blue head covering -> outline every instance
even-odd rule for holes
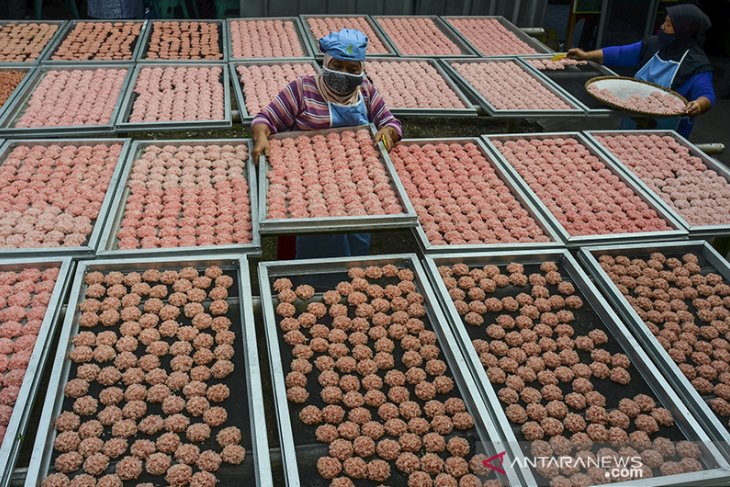
[[[319,40],[320,51],[340,60],[358,61],[365,61],[368,40],[367,36],[358,30],[350,29],[344,29],[338,32],[333,32]]]

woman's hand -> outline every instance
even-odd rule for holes
[[[585,51],[579,48],[573,48],[568,50],[566,54],[568,58],[579,60],[595,61],[602,64],[604,60],[603,51],[604,50],[600,49],[589,51]]]
[[[685,109],[685,114],[691,117],[695,117],[701,114],[710,109],[711,104],[708,98],[704,97],[700,97],[695,100],[688,102]]]
[[[393,127],[387,126],[382,128],[377,131],[374,137],[374,145],[376,145],[382,141],[387,151],[391,149],[400,138],[397,131]]]
[[[252,134],[254,141],[254,146],[252,155],[254,164],[258,164],[259,158],[263,153],[264,157],[269,155],[269,142],[268,138],[271,134],[270,129],[264,124],[257,124],[252,126]]]
[[[579,48],[573,48],[567,51],[567,57],[573,59],[581,60],[585,60],[588,59],[587,54],[587,52]]]

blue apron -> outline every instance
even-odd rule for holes
[[[670,89],[681,64],[689,51],[687,51],[679,61],[669,61],[661,59],[657,53],[636,73],[635,78],[644,81],[650,82]],[[681,117],[662,117],[656,119],[656,129],[676,130],[681,120]],[[621,129],[637,129],[637,124],[632,118],[624,118],[621,123]]]
[[[300,259],[368,255],[370,249],[371,233],[349,233],[347,234],[327,234],[296,237],[296,258]],[[328,102],[332,128],[365,125],[369,123],[367,108],[361,93],[357,103],[353,105],[344,105]]]

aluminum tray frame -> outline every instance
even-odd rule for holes
[[[683,240],[687,238],[688,233],[681,224],[673,215],[654,203],[653,198],[607,160],[603,153],[593,146],[581,132],[543,132],[536,133],[481,135],[498,162],[509,172],[517,183],[532,200],[565,241],[566,247],[571,248],[587,245],[599,245],[603,243],[627,243],[641,241],[652,241]],[[630,188],[661,217],[669,224],[674,227],[674,230],[660,231],[576,236],[571,234],[557,219],[518,172],[492,142],[494,140],[513,140],[521,138],[552,138],[554,137],[566,137],[575,138],[585,146],[591,154],[603,161],[608,169]]]
[[[5,112],[13,103],[16,97],[20,95],[22,92],[26,83],[28,83],[35,73],[37,66],[34,64],[8,63],[2,63],[0,66],[0,71],[25,71],[25,74],[17,86],[13,90],[5,102],[0,108],[0,120],[2,120]]]
[[[22,91],[15,96],[13,102],[4,110],[4,114],[0,119],[0,135],[8,138],[13,137],[72,137],[87,136],[110,135],[114,133],[114,126],[120,110],[122,99],[129,83],[132,70],[132,64],[59,64],[51,65],[43,63],[37,67],[24,85]],[[95,70],[97,69],[127,69],[126,74],[114,108],[107,123],[102,125],[43,127],[33,127],[23,128],[10,125],[21,115],[27,106],[28,102],[48,71],[71,70]]]
[[[380,27],[370,15],[354,13],[352,14],[301,14],[299,15],[303,29],[310,46],[310,50],[313,54],[315,58],[320,59],[325,56],[319,50],[319,44],[308,24],[307,20],[311,18],[346,18],[359,17],[364,19],[370,26],[388,51],[388,53],[373,53],[372,56],[382,57],[396,57],[398,54],[388,38],[387,39]],[[368,61],[372,57],[368,56]]]
[[[252,154],[253,144],[251,139],[164,139],[162,140],[137,140],[132,143],[124,163],[124,168],[118,183],[118,189],[110,206],[109,214],[100,239],[97,256],[105,258],[116,258],[127,257],[131,258],[148,257],[203,255],[226,253],[235,253],[261,255],[261,243],[258,223],[256,170],[253,161]],[[116,238],[124,212],[127,199],[130,193],[127,185],[135,160],[140,154],[143,149],[149,146],[178,145],[215,145],[236,144],[247,143],[248,156],[245,167],[245,175],[248,183],[251,210],[252,240],[249,244],[214,245],[206,246],[144,249],[114,249]]]
[[[432,66],[443,79],[449,87],[464,105],[464,108],[401,108],[394,106],[389,106],[390,111],[396,116],[450,117],[475,117],[478,115],[477,110],[472,102],[452,78],[448,74],[440,63],[435,58],[411,57],[384,57],[375,56],[366,58],[368,63],[375,62],[389,62],[393,63],[408,62],[425,62]]]
[[[179,62],[138,62],[134,67],[122,99],[122,104],[117,116],[115,126],[116,131],[120,133],[189,130],[221,128],[228,128],[232,126],[231,102],[229,72],[227,63],[221,62],[197,62],[193,63],[177,61]],[[178,68],[188,68],[218,67],[222,70],[220,80],[224,89],[224,118],[219,120],[186,120],[154,122],[128,122],[136,97],[134,90],[141,70],[145,68]]]
[[[308,40],[305,32],[305,28],[301,23],[301,19],[297,16],[284,16],[280,17],[249,17],[227,18],[226,20],[229,44],[229,61],[258,61],[282,59],[311,59],[315,57]],[[288,20],[293,22],[304,54],[303,56],[288,56],[283,58],[273,57],[235,57],[233,53],[234,52],[232,44],[233,40],[232,31],[230,27],[231,22],[236,21],[255,21],[257,20],[278,20],[283,21]]]
[[[538,60],[545,59],[551,60],[552,54],[533,54],[531,55],[520,55],[516,58],[531,70],[538,72],[542,76],[547,78],[553,83],[557,85],[573,100],[580,106],[584,108],[588,116],[597,117],[606,117],[615,115],[619,112],[611,108],[592,108],[582,101],[576,96],[558,83],[558,81],[539,69],[531,65],[528,61],[538,59]],[[588,65],[595,69],[603,76],[619,76],[613,71],[604,65],[591,61],[587,61]],[[561,74],[566,73],[571,74],[567,71],[560,71]]]
[[[70,360],[67,360],[67,353],[72,344],[72,334],[79,329],[77,321],[77,305],[82,298],[83,276],[86,271],[130,271],[134,270],[176,268],[187,265],[215,264],[227,268],[237,268],[240,295],[239,304],[241,313],[244,362],[249,372],[246,377],[248,393],[248,405],[251,415],[251,435],[253,443],[254,469],[257,476],[256,485],[262,487],[273,485],[269,456],[267,432],[264,419],[263,393],[261,388],[260,375],[251,372],[260,372],[250,289],[250,278],[247,264],[243,268],[239,265],[246,262],[246,258],[235,254],[219,254],[202,257],[185,257],[80,261],[77,267],[67,306],[70,311],[66,313],[61,331],[48,388],[28,469],[25,486],[39,485],[42,478],[48,471],[53,450],[50,445],[55,434],[54,419],[59,411],[64,397],[63,387],[70,371]]]
[[[24,61],[0,62],[3,64],[22,64],[28,66],[37,65],[44,59],[49,50],[56,40],[57,37],[66,29],[68,21],[64,20],[2,20],[0,23],[0,27],[7,25],[18,24],[22,23],[25,24],[51,24],[59,26],[36,58],[28,61]]]
[[[237,67],[243,65],[266,65],[289,64],[311,64],[314,68],[316,73],[322,70],[315,59],[291,58],[279,58],[272,60],[260,60],[232,61],[228,63],[230,73],[230,77],[233,87],[234,94],[239,108],[240,117],[242,124],[250,124],[254,119],[256,114],[250,114],[246,106],[245,97],[242,89],[243,84],[236,70]]]
[[[10,484],[13,471],[19,456],[22,444],[34,437],[32,433],[26,436],[32,410],[39,392],[43,375],[54,337],[60,327],[59,323],[63,314],[63,305],[70,283],[70,278],[74,264],[70,257],[43,257],[26,259],[0,259],[0,270],[21,270],[28,267],[47,268],[59,266],[59,272],[30,359],[5,435],[5,441],[0,442],[0,487],[6,487]]]
[[[586,111],[584,105],[580,104],[568,93],[540,72],[520,62],[518,57],[477,58],[468,58],[464,59],[454,58],[447,58],[441,59],[444,67],[451,77],[472,96],[489,116],[497,118],[541,118],[564,117],[586,117]],[[489,100],[464,77],[457,70],[451,63],[499,63],[502,62],[513,62],[531,76],[546,89],[574,108],[573,109],[547,110],[534,109],[528,110],[509,109],[505,110],[495,108]]]
[[[478,56],[468,43],[464,42],[463,38],[452,30],[438,15],[372,15],[371,17],[385,38],[392,47],[398,57],[421,58],[474,58]],[[417,18],[422,19],[424,18],[431,19],[434,23],[443,33],[451,41],[461,50],[461,54],[457,55],[451,54],[446,55],[424,54],[410,54],[401,52],[397,45],[389,35],[384,26],[380,24],[379,19],[389,19],[391,18]]]
[[[122,147],[113,173],[106,191],[98,217],[94,223],[86,245],[78,247],[68,247],[16,248],[0,249],[0,255],[7,257],[22,258],[29,258],[41,256],[68,256],[78,258],[93,258],[99,246],[104,226],[109,215],[110,207],[115,197],[120,178],[124,169],[125,162],[131,143],[131,139],[125,138],[76,138],[63,140],[49,139],[8,139],[0,148],[0,166],[4,163],[6,157],[14,146],[27,144],[36,145],[67,145],[112,144],[121,143]]]
[[[600,265],[596,255],[616,255],[647,256],[652,252],[692,252],[701,254],[725,280],[730,281],[730,265],[707,241],[670,242],[613,246],[584,247],[578,253],[578,258],[621,318],[653,360],[657,367],[682,398],[685,403],[704,428],[720,446],[730,460],[730,431],[693,386],[669,355]]]
[[[402,139],[398,145],[417,145],[447,143],[445,144],[457,143],[461,144],[470,143],[477,145],[487,161],[491,164],[498,176],[505,184],[516,199],[552,241],[548,242],[526,242],[483,244],[434,245],[430,243],[420,223],[413,230],[421,250],[425,254],[434,254],[460,252],[475,252],[489,250],[524,250],[531,249],[538,250],[552,248],[560,248],[565,247],[562,239],[555,231],[552,226],[519,186],[514,181],[512,177],[504,170],[502,166],[494,162],[494,157],[486,147],[483,140],[479,137],[451,137],[445,138]],[[387,152],[385,155],[396,168]],[[402,187],[403,184],[396,170],[396,174]]]
[[[142,62],[169,63],[178,63],[183,62],[188,63],[215,62],[228,62],[228,53],[229,43],[227,33],[227,22],[223,19],[150,19],[146,29],[145,29],[141,47],[137,61]],[[155,22],[162,22],[189,23],[193,22],[206,23],[213,23],[219,25],[219,45],[223,57],[217,60],[213,59],[198,59],[198,60],[186,58],[172,59],[151,59],[145,57],[148,51],[149,45],[154,28]]]
[[[264,155],[260,156],[258,167],[259,177],[259,223],[261,234],[266,235],[341,232],[364,230],[403,228],[411,228],[418,225],[417,217],[415,211],[403,188],[390,159],[385,157],[386,151],[382,141],[378,143],[379,155],[392,182],[394,190],[405,212],[397,215],[340,216],[336,217],[269,219],[267,201],[268,187],[267,172],[269,164]],[[351,127],[344,127],[306,132],[308,137],[365,129],[375,133],[374,124]],[[293,131],[273,135],[271,139],[295,138],[305,133],[300,131]]]
[[[148,20],[120,19],[111,20],[105,19],[75,19],[67,21],[62,33],[54,38],[41,61],[44,65],[51,65],[86,64],[92,65],[103,64],[132,64],[138,61],[140,54],[143,40],[148,24]],[[80,23],[116,23],[118,22],[142,24],[142,27],[138,36],[135,41],[135,45],[132,51],[131,59],[121,60],[55,60],[51,59],[53,55],[76,26]]]
[[[298,487],[304,485],[300,482],[284,377],[284,370],[281,358],[273,300],[269,280],[279,276],[288,276],[322,274],[347,271],[348,267],[392,264],[411,269],[415,275],[415,282],[424,296],[424,304],[432,329],[436,333],[444,355],[457,387],[469,411],[474,411],[475,428],[483,444],[487,446],[490,440],[497,452],[504,448],[509,449],[495,425],[495,419],[481,398],[471,393],[477,387],[469,373],[464,374],[461,365],[465,360],[458,350],[456,340],[448,326],[440,326],[446,322],[426,273],[414,254],[392,254],[390,255],[299,260],[295,262],[261,262],[258,267],[259,285],[271,374],[281,449],[287,487]],[[509,471],[505,476],[510,486],[526,485],[516,472]],[[519,469],[520,474],[531,476],[527,469]],[[535,484],[525,479],[527,485]]]
[[[597,137],[603,135],[607,136],[624,135],[649,135],[670,136],[681,145],[687,148],[692,156],[700,158],[707,167],[725,179],[730,185],[730,170],[713,158],[709,156],[688,140],[673,130],[640,130],[634,131],[614,130],[583,131],[589,141],[599,148],[609,161],[614,164],[637,184],[642,186],[645,190],[654,200],[656,204],[675,217],[689,233],[690,238],[709,238],[730,235],[730,224],[706,225],[692,225],[676,210],[667,203],[655,192],[625,163],[607,147],[600,142]]]
[[[512,33],[520,40],[535,50],[536,52],[531,54],[553,53],[554,51],[538,40],[527,34],[522,30],[503,16],[499,15],[471,16],[465,15],[444,15],[440,17],[442,21],[472,49],[477,55],[483,58],[506,57],[512,57],[519,54],[486,55],[471,42],[465,34],[449,20],[454,19],[490,20],[497,20],[504,28]]]
[[[685,437],[696,442],[701,442],[706,453],[718,466],[704,471],[645,479],[641,479],[641,485],[649,487],[672,485],[701,485],[714,484],[730,478],[730,466],[719,450],[710,443],[710,439],[687,407],[653,365],[650,358],[642,349],[568,250],[548,250],[538,253],[531,251],[505,252],[488,252],[477,254],[445,254],[437,257],[425,256],[425,266],[443,306],[446,316],[480,392],[496,418],[507,443],[519,451],[521,448],[495,391],[491,384],[444,284],[437,269],[438,265],[461,262],[478,265],[514,263],[539,263],[549,259],[559,261],[577,289],[583,294],[589,306],[594,310],[609,333],[618,343],[631,361],[635,373],[639,373],[660,402],[672,412],[676,425]],[[627,487],[636,486],[636,480],[610,484]]]

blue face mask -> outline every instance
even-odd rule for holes
[[[334,70],[324,67],[323,70],[323,79],[326,84],[331,90],[340,95],[345,95],[351,93],[363,82],[364,74],[356,75]]]

